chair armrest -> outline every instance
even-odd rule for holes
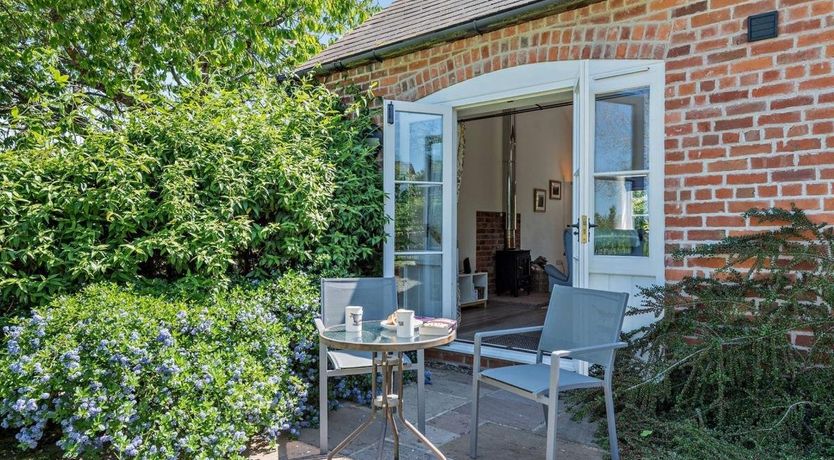
[[[628,345],[624,342],[612,342],[614,343],[603,344],[597,345],[566,350],[555,350],[551,352],[551,356],[555,356],[560,358],[564,357],[568,357],[576,353],[581,353],[598,351],[612,349],[618,349],[626,347]]]
[[[318,333],[320,334],[324,331],[325,327],[321,318],[314,318],[314,320]]]
[[[519,334],[535,332],[539,332],[543,330],[544,326],[534,326],[532,327],[528,327],[498,330],[479,332],[474,335],[475,342],[478,343],[481,339],[485,337],[489,337],[505,335],[515,335]]]
[[[555,404],[555,399],[554,395],[558,394],[558,385],[560,374],[560,367],[557,360],[554,366],[553,357],[560,358],[567,357],[575,353],[588,352],[612,349],[619,349],[628,345],[624,342],[612,342],[614,343],[603,344],[566,350],[554,350],[551,354],[550,377],[549,388],[550,404]],[[606,379],[610,379],[610,371],[606,367]]]
[[[543,330],[545,326],[535,326],[533,327],[529,327],[509,329],[479,332],[474,335],[473,354],[473,375],[477,377],[480,370],[480,358],[481,342],[484,337],[489,337],[505,335],[513,335],[534,332],[538,332]]]

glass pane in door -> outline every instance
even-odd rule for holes
[[[437,317],[442,316],[442,254],[420,254],[418,255],[396,255],[394,265],[398,288],[398,307],[415,310],[418,316],[430,316]]]
[[[642,88],[634,90],[597,95],[594,108],[595,118],[594,141],[594,172],[631,171],[647,170],[649,166],[648,157],[648,116],[649,88]]]
[[[443,115],[397,111],[395,118],[396,135],[395,154],[395,181],[418,181],[441,182],[443,170],[443,151],[442,147],[443,139]]]
[[[395,196],[395,247],[397,251],[442,251],[442,201],[443,197],[441,185],[434,185],[399,183],[396,187]]]
[[[649,243],[648,185],[647,176],[597,176],[594,181],[594,222],[597,226],[594,230],[594,254],[599,255],[634,256],[649,256]]]

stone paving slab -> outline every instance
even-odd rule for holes
[[[513,459],[520,460],[544,458],[545,450],[545,437],[526,430],[520,430],[490,422],[479,425],[478,446],[478,460],[485,460]],[[562,439],[557,439],[557,457],[565,459],[580,460],[603,459],[600,449]],[[469,460],[469,434],[441,447],[441,451],[450,459],[461,460]]]
[[[469,399],[468,395],[465,397],[458,395],[436,390],[433,385],[427,385],[425,389],[426,405],[426,419],[429,420],[446,412],[462,406],[469,407]],[[404,412],[406,418],[416,424],[417,416],[417,384],[404,387]]]
[[[400,443],[399,458],[402,460],[435,460],[435,457],[422,447]],[[349,455],[350,460],[378,460],[379,456],[378,445],[370,447]],[[382,459],[393,459],[393,441],[386,441]]]
[[[370,416],[370,408],[350,403],[342,405],[339,409],[329,412],[329,444],[331,448],[336,446]],[[350,446],[349,452],[359,450],[367,446],[376,444],[379,440],[381,428],[378,416],[377,421],[357,438]],[[318,428],[303,429],[298,441],[318,447],[319,441],[319,433]]]
[[[430,427],[435,427],[460,436],[469,432],[470,428],[470,418],[468,412],[464,414],[456,411],[450,411],[427,421],[427,425]]]
[[[545,453],[545,427],[542,406],[511,393],[485,385],[481,389],[481,412],[479,428],[479,460],[531,459],[543,458]],[[469,449],[471,375],[456,369],[433,369],[432,384],[426,386],[427,436],[450,460],[469,460]],[[560,404],[558,427],[558,455],[562,458],[581,460],[595,460],[603,458],[603,452],[592,443],[597,424],[589,421],[574,421]],[[319,460],[327,457],[318,454],[318,428],[303,429],[298,440],[283,440],[277,450],[254,444],[248,458],[260,460]],[[370,408],[347,403],[338,409],[330,412],[329,434],[331,448],[335,446],[369,416]],[[343,460],[367,460],[379,458],[379,444],[381,425],[379,419],[336,458]],[[401,428],[400,458],[404,460],[421,460],[434,458],[407,429]],[[411,383],[404,388],[406,418],[416,425],[416,384]],[[382,458],[393,459],[393,439],[389,427]]]
[[[493,394],[480,397],[479,416],[479,422],[493,422],[505,426],[532,431],[544,423],[544,413],[541,405],[506,392],[502,392],[519,399],[511,399]],[[471,409],[468,404],[455,410],[464,415],[469,416]]]

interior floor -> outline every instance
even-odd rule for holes
[[[458,340],[473,341],[476,332],[542,325],[546,316],[549,294],[542,292],[534,292],[528,295],[512,296],[502,296],[490,298],[485,307],[474,306],[462,309],[461,314],[461,322],[457,334]],[[515,336],[508,336],[491,337],[484,341],[494,345],[504,346],[509,348],[534,350],[537,346],[540,333],[534,333]]]

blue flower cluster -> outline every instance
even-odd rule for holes
[[[158,337],[157,335],[157,340],[161,343],[166,347],[174,346],[174,339],[169,330],[165,327],[161,328]]]

